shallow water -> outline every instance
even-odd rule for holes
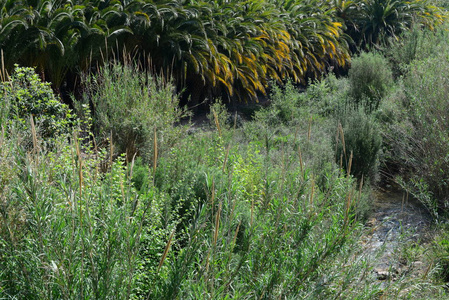
[[[413,244],[426,242],[430,236],[429,232],[431,223],[431,217],[423,206],[417,201],[408,196],[406,193],[396,188],[389,187],[387,188],[379,188],[374,191],[375,201],[373,211],[367,223],[367,232],[363,239],[363,254],[366,258],[374,263],[374,267],[373,274],[380,280],[391,279],[395,279],[405,272],[411,271],[409,266],[415,266],[413,271],[418,273],[423,271],[426,267],[420,261],[412,262],[404,262],[401,258],[400,247],[412,247]]]

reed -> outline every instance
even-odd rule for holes
[[[214,110],[216,109],[212,109],[213,116],[214,118],[215,124],[219,133],[220,138],[222,135],[222,133],[220,124],[218,116],[216,111]]]
[[[165,260],[171,247],[171,246],[175,232],[174,228],[173,231],[172,231],[165,247],[157,269],[157,272],[160,272],[161,267],[162,267]]]
[[[155,176],[157,167],[158,153],[158,148],[157,133],[156,126],[154,129],[153,146],[153,176]]]

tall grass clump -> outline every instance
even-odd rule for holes
[[[371,112],[377,110],[383,97],[385,97],[393,82],[392,72],[389,65],[388,60],[378,53],[368,52],[362,52],[360,55],[352,59],[351,66],[348,76],[350,85],[349,95],[354,103],[355,108],[363,107],[367,112]]]
[[[61,138],[49,153],[43,145],[38,151],[26,152],[17,147],[16,140],[2,141],[2,161],[7,158],[12,167],[2,171],[2,180],[4,184],[1,191],[0,240],[0,275],[1,297],[7,297],[27,299],[63,299],[88,298],[103,299],[107,298],[128,299],[134,294],[141,262],[140,255],[141,243],[149,227],[159,224],[160,213],[157,213],[158,201],[151,189],[144,195],[138,195],[130,181],[130,168],[125,166],[123,158],[114,160],[108,173],[100,172],[100,163],[110,155],[104,152],[94,153],[82,146],[75,135],[70,143]],[[147,246],[157,243],[155,234]]]
[[[183,132],[184,126],[174,126],[182,117],[186,116],[186,111],[179,107],[174,85],[166,78],[141,71],[132,64],[125,64],[111,63],[99,69],[97,74],[88,74],[84,84],[83,103],[90,103],[93,115],[93,130],[99,145],[110,137],[118,154],[126,153],[128,162],[135,155],[141,156],[146,163],[150,162],[154,155],[152,151],[154,142],[155,132],[159,145],[159,150],[169,148]]]

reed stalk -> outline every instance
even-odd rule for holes
[[[167,256],[171,246],[175,232],[175,229],[173,229],[168,241],[165,247],[163,254],[161,258],[158,266],[157,273],[159,273],[162,266]]]
[[[222,207],[222,201],[221,203],[220,201],[219,206],[216,216],[215,221],[214,235],[213,240],[213,245],[215,248],[218,239],[219,227],[220,223],[220,219]]]
[[[155,176],[157,167],[158,153],[158,149],[157,134],[157,130],[155,126],[154,131],[154,137],[153,141],[154,145],[153,144],[154,149],[153,158],[153,176]]]
[[[215,110],[213,108],[212,110],[213,114],[215,123],[218,131],[219,133],[220,138],[222,135],[221,127],[219,121],[218,116]]]

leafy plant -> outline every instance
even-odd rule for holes
[[[127,175],[129,170],[125,167],[123,158],[116,159],[112,164],[109,172],[101,173],[98,166],[109,154],[103,152],[95,155],[86,148],[81,148],[78,140],[74,138],[69,145],[65,139],[59,139],[51,151],[34,152],[34,154],[27,154],[16,148],[16,154],[10,160],[20,171],[14,172],[1,191],[0,238],[0,266],[1,296],[33,299],[52,298],[116,298],[129,299],[135,288],[135,283],[139,272],[141,241],[145,223],[149,227],[160,226],[160,213],[156,205],[157,200],[153,190],[138,196]],[[147,240],[147,248],[158,244],[157,236],[153,236],[153,240]]]
[[[49,83],[42,82],[33,68],[20,67],[16,64],[14,73],[11,76],[9,81],[0,82],[0,93],[3,96],[0,113],[1,112],[0,118],[1,124],[6,124],[7,120],[11,121],[14,120],[22,124],[24,130],[29,127],[31,117],[33,117],[35,124],[39,129],[39,133],[43,138],[55,137],[60,134],[69,132],[73,119],[71,112],[67,105],[63,104],[53,92]]]
[[[336,156],[337,163],[344,167],[347,172],[352,174],[359,179],[366,178],[376,179],[377,171],[378,157],[382,143],[382,139],[377,125],[372,117],[365,114],[363,110],[348,110],[340,121],[342,125],[337,128],[337,138],[335,142]]]
[[[432,212],[436,206],[439,213],[447,211],[448,201],[447,197],[448,189],[448,177],[449,167],[446,157],[449,150],[447,134],[448,125],[446,115],[449,109],[446,100],[449,89],[449,82],[443,75],[448,65],[448,60],[442,53],[434,57],[430,57],[423,60],[413,62],[410,66],[404,81],[404,111],[401,122],[394,127],[392,127],[395,139],[388,139],[395,148],[399,157],[404,170],[403,175],[406,183],[412,178],[411,182],[420,183],[418,187],[425,187],[423,192],[422,188],[417,188],[410,184],[405,185],[419,200],[421,195],[431,195],[431,201],[425,198],[420,199]]]
[[[387,93],[393,82],[392,73],[389,67],[388,61],[380,54],[364,52],[352,60],[351,67],[349,71],[349,79],[350,87],[349,94],[352,98],[356,108],[362,107],[365,108],[367,112],[371,112],[377,110],[380,102]]]
[[[156,151],[160,152],[170,147],[179,137],[185,128],[184,126],[174,126],[182,117],[186,116],[186,111],[178,107],[178,99],[171,83],[147,73],[142,72],[131,65],[121,65],[113,63],[100,69],[97,75],[88,75],[84,84],[83,102],[92,105],[94,132],[99,142],[111,137],[118,153],[126,153],[127,160],[131,161],[134,155],[141,155],[145,163],[153,162]]]

